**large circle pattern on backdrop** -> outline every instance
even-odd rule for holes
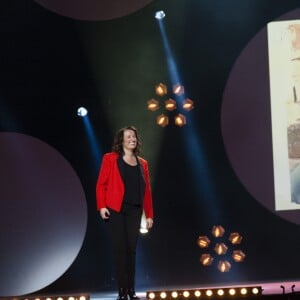
[[[80,180],[70,165],[60,153],[42,141],[27,135],[3,131],[0,135],[0,235],[0,296],[15,296],[34,292],[50,284],[60,277],[70,266],[79,253],[85,236],[87,223],[87,208],[85,196]]]
[[[300,224],[300,210],[280,211],[275,211],[274,202],[272,139],[271,116],[269,82],[267,27],[264,27],[247,45],[238,58],[231,72],[224,92],[222,105],[221,120],[223,138],[228,157],[236,174],[247,189],[260,203],[272,212],[286,220]],[[295,10],[282,16],[277,20],[290,20],[300,18],[300,10]]]
[[[95,21],[104,20],[114,19],[125,16],[137,11],[153,1],[151,0],[86,0],[34,0],[38,3],[45,8],[58,14],[63,16],[68,17],[79,20]]]

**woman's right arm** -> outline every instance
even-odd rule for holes
[[[102,217],[101,210],[102,208],[103,216],[105,211],[104,208],[107,210],[106,205],[106,195],[107,187],[111,170],[111,164],[108,156],[104,155],[102,159],[101,167],[100,170],[96,186],[96,192],[97,210],[99,210]]]

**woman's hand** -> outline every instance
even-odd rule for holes
[[[153,219],[151,218],[147,218],[146,221],[146,227],[147,229],[151,229],[153,226]]]
[[[106,208],[101,208],[99,212],[100,212],[100,215],[103,220],[105,220],[109,219],[110,215],[110,213],[108,209]]]

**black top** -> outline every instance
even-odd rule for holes
[[[122,162],[124,170],[124,181],[125,191],[123,201],[125,203],[133,205],[141,205],[142,202],[140,188],[141,173],[139,163],[135,166],[134,166],[127,164],[122,158]]]

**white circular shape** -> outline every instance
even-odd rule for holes
[[[85,236],[87,223],[87,209],[85,195],[80,181],[71,166],[61,154],[49,145],[36,138],[22,134],[3,131],[0,135],[0,215],[0,243],[1,247],[0,264],[0,296],[14,296],[32,293],[45,287],[59,278],[71,265],[79,253]]]

